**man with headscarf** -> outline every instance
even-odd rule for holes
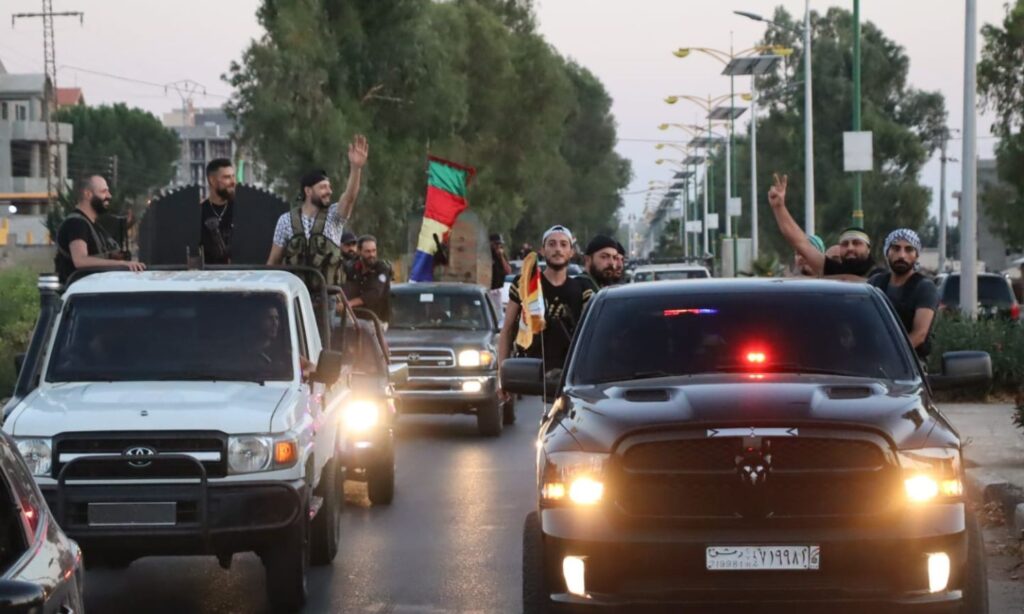
[[[621,276],[621,272],[618,266],[619,257],[618,244],[614,239],[605,235],[596,235],[588,244],[585,250],[584,265],[584,274],[579,276],[579,279],[586,283],[591,292],[595,293],[606,287],[619,283]]]
[[[936,285],[916,270],[917,261],[921,250],[921,241],[917,233],[911,229],[901,228],[891,232],[885,240],[884,249],[890,272],[876,274],[870,278],[869,283],[882,291],[893,306],[907,332],[910,342],[921,358],[926,358],[930,350],[930,333],[938,303],[938,294]]]
[[[785,198],[788,181],[788,176],[774,175],[774,181],[769,193],[769,202],[781,232],[791,246],[805,261],[815,276],[833,276],[851,280],[865,280],[875,267],[871,254],[871,241],[867,234],[860,228],[848,228],[841,233],[839,241],[841,259],[835,260],[828,258],[812,244],[809,238],[792,217],[785,206]]]

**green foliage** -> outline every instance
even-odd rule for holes
[[[0,303],[0,400],[11,395],[15,381],[15,376],[13,360],[15,355],[25,350],[25,345],[38,315],[38,295],[35,278],[31,272],[23,269],[0,270],[0,296],[4,296]]]
[[[882,237],[894,227],[920,228],[925,221],[931,191],[918,182],[919,171],[937,146],[947,115],[940,93],[919,91],[908,84],[909,59],[905,51],[870,22],[862,25],[862,129],[874,131],[874,171],[863,175],[863,198],[866,231],[873,237]],[[838,232],[852,223],[854,177],[843,170],[843,133],[852,127],[852,17],[849,11],[832,7],[824,14],[812,13],[813,47],[813,95],[816,225],[819,234],[831,245]],[[761,113],[768,112],[758,123],[758,175],[761,249],[787,260],[792,251],[781,236],[766,201],[773,173],[789,174],[787,205],[796,220],[804,220],[803,38],[782,28],[769,28],[761,44],[792,48],[793,52],[776,71],[758,79]],[[739,236],[750,236],[749,138],[738,132],[736,161],[738,193],[744,199],[744,214],[739,223]],[[724,217],[725,173],[714,172],[716,207]],[[783,7],[775,10],[774,21],[799,28]],[[718,151],[714,167],[724,169],[724,151]]]
[[[1001,139],[996,149],[998,176],[1005,184],[992,187],[983,193],[982,203],[992,220],[992,229],[1003,237],[1011,249],[1024,250],[1024,175],[1019,170],[1024,167],[1024,54],[1024,0],[1006,4],[1006,16],[1001,26],[987,24],[982,28],[983,44],[982,59],[978,67],[978,87],[985,104],[996,113],[997,119],[992,129]]]
[[[174,131],[165,128],[157,118],[144,110],[132,108],[120,103],[112,106],[89,107],[85,106],[74,106],[61,109],[57,115],[58,121],[72,123],[75,139],[68,152],[68,175],[73,178],[95,173],[102,175],[110,182],[115,212],[123,211],[125,203],[137,203],[152,191],[167,185],[175,175],[173,165],[179,156],[179,141]],[[112,156],[117,156],[117,183],[113,181]]]
[[[44,223],[52,238],[56,243],[57,233],[60,226],[71,211],[76,208],[77,203],[72,191],[63,191],[58,195],[57,202],[57,206],[48,209]]]
[[[423,207],[425,156],[430,153],[475,166],[479,172],[469,195],[470,205],[492,231],[509,233],[512,243],[537,240],[542,229],[556,222],[570,225],[581,237],[615,228],[615,213],[621,203],[617,192],[630,181],[629,164],[614,153],[615,129],[609,94],[591,72],[562,58],[534,31],[532,3],[526,0],[461,0],[439,3],[423,0],[352,0],[341,3],[318,0],[265,0],[257,15],[267,34],[249,47],[227,77],[237,93],[227,107],[241,129],[241,137],[267,165],[270,177],[293,190],[300,175],[310,168],[327,168],[336,185],[347,176],[346,144],[355,132],[368,135],[372,152],[354,222],[359,231],[378,235],[388,250],[403,250],[409,215]]]
[[[993,368],[993,390],[1001,392],[1016,393],[1024,380],[1024,327],[1018,322],[1002,320],[988,320],[974,321],[948,316],[942,316],[937,319],[932,332],[932,351],[929,357],[929,370],[934,373],[940,372],[942,354],[949,351],[966,350],[986,351],[991,355]]]

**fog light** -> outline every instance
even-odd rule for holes
[[[465,381],[462,386],[463,392],[470,393],[478,393],[482,390],[482,386],[481,382],[477,381]]]
[[[928,553],[928,567],[929,587],[930,593],[937,593],[945,590],[947,586],[950,574],[950,560],[948,555],[944,553]]]
[[[585,561],[584,557],[572,556],[568,556],[563,559],[563,575],[568,592],[581,597],[586,595],[585,588]]]

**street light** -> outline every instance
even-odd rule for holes
[[[805,137],[805,226],[804,230],[808,234],[815,234],[814,174],[813,133],[812,87],[812,48],[809,0],[805,0],[805,8],[803,34],[804,40],[804,84],[805,90],[804,103]],[[763,22],[774,27],[792,32],[799,33],[797,29],[775,22],[755,13],[743,11],[734,11],[735,14],[757,21]]]

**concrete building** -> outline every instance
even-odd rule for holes
[[[1007,245],[1000,235],[993,230],[994,221],[987,213],[984,203],[984,193],[1000,183],[997,172],[996,159],[978,159],[977,176],[979,199],[979,205],[977,209],[978,253],[979,260],[985,263],[988,271],[1001,272],[1009,266],[1010,260]]]
[[[46,99],[50,100],[51,111],[55,104],[54,96],[46,96],[51,85],[44,74],[9,74],[0,62],[0,208],[7,210],[13,206],[18,214],[43,214],[48,200],[46,152],[47,148],[46,115]],[[71,124],[57,123],[57,130],[59,145],[54,152],[56,177],[60,185],[68,185],[67,167],[68,147],[73,141],[73,130]]]

